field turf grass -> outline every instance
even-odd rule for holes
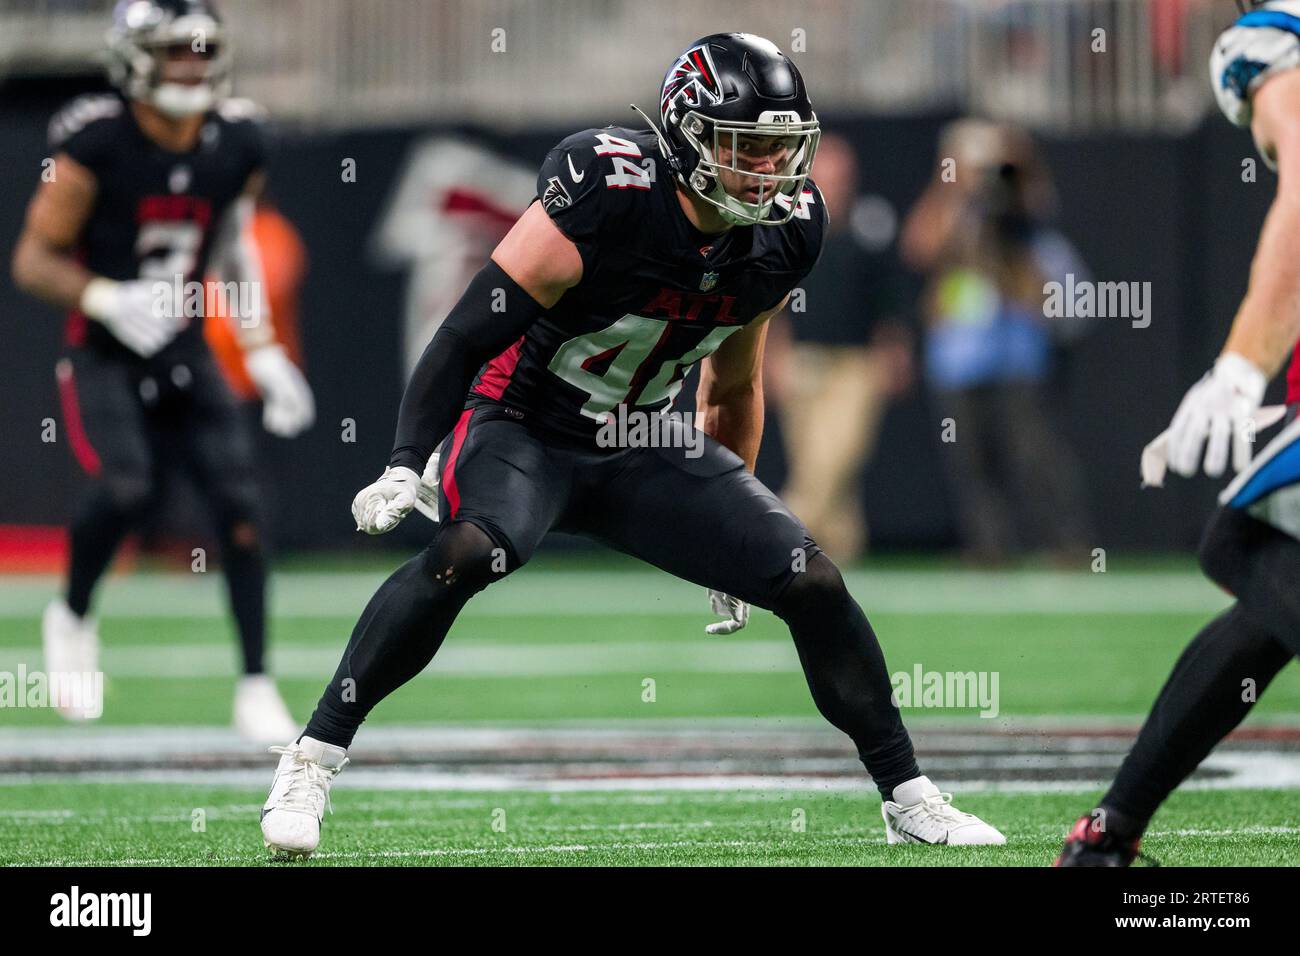
[[[706,790],[695,791],[381,790],[348,787],[341,777],[321,853],[306,865],[768,865],[1047,865],[1066,829],[1102,788],[1064,792],[958,792],[958,805],[1003,828],[1010,845],[999,848],[886,847],[875,791],[865,779],[861,792]],[[472,602],[431,669],[382,704],[372,724],[542,725],[569,721],[634,723],[641,719],[816,718],[786,630],[772,615],[756,610],[747,629],[729,638],[707,638],[701,629],[712,619],[702,590],[613,558],[595,564],[555,558],[531,566]],[[1136,728],[1182,647],[1226,600],[1187,564],[1151,569],[1115,568],[1105,574],[1016,572],[983,574],[927,565],[867,569],[847,576],[879,635],[891,668],[998,672],[1001,715],[1063,721],[1109,719]],[[256,822],[266,786],[163,783],[0,773],[0,864],[263,864],[266,860]],[[145,573],[108,581],[102,608],[107,727],[227,726],[236,658],[218,574]],[[1300,864],[1300,789],[1181,791],[1160,812],[1144,848],[1165,865]],[[331,672],[360,609],[385,572],[367,566],[286,571],[275,582],[272,662],[291,711],[305,719]],[[39,667],[39,613],[56,584],[51,578],[0,577],[0,671]],[[1271,687],[1246,724],[1295,724],[1300,716],[1300,668],[1292,666]],[[56,741],[66,727],[49,709],[0,709],[0,731]]]
[[[1059,850],[1067,825],[1087,806],[1088,794],[966,794],[961,807],[996,823],[1009,839],[1004,847],[887,846],[873,794],[777,793],[547,793],[401,792],[338,789],[321,850],[311,860],[272,864],[261,845],[257,819],[266,791],[90,783],[75,787],[44,784],[0,789],[0,863],[48,865],[273,865],[288,866],[652,865],[1046,866]],[[1190,791],[1174,795],[1144,843],[1144,851],[1166,866],[1300,865],[1300,791]],[[203,810],[204,829],[195,831],[195,810]],[[794,829],[801,810],[804,830]]]

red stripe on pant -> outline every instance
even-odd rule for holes
[[[478,393],[500,401],[511,380],[520,357],[524,336],[520,338],[504,351],[492,359],[483,373],[478,384],[474,390]]]
[[[65,357],[56,364],[56,376],[64,420],[72,450],[77,461],[84,472],[93,477],[98,477],[101,471],[101,461],[84,430],[71,360]]]
[[[455,476],[455,465],[465,440],[470,419],[474,409],[466,409],[462,413],[453,431],[453,441],[451,450],[446,461],[443,465],[441,484],[450,506],[450,517],[455,518],[460,502],[460,498]]]

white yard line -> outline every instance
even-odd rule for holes
[[[790,640],[707,641],[702,638],[697,641],[618,642],[559,644],[527,644],[447,641],[422,676],[455,677],[513,677],[622,674],[645,676],[675,672],[719,673],[799,672],[799,661]],[[193,678],[235,677],[236,673],[234,646],[208,643],[126,644],[104,642],[100,662],[107,680],[120,677]],[[340,635],[337,647],[308,647],[283,642],[275,644],[268,660],[277,677],[328,679],[337,667],[347,635]],[[42,649],[36,644],[23,647],[0,647],[0,671],[17,675],[20,664],[30,672],[41,667]]]
[[[1226,606],[1230,599],[1202,577],[1192,572],[1109,571],[1105,573],[1032,571],[987,572],[947,569],[931,571],[853,571],[845,575],[852,592],[869,613],[978,615],[1028,613],[1045,615],[1212,613]],[[464,613],[468,617],[561,614],[581,616],[680,615],[708,617],[702,590],[654,569],[613,571],[526,568],[471,600]],[[215,569],[202,574],[153,572],[111,577],[102,589],[103,616],[175,617],[219,617],[227,614],[220,572]],[[282,572],[274,575],[271,591],[272,613],[280,617],[355,617],[385,576],[383,572]],[[57,577],[45,575],[0,576],[0,618],[35,619],[60,585]]]

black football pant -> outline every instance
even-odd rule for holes
[[[1241,509],[1224,506],[1217,510],[1203,537],[1198,555],[1205,573],[1237,598],[1237,602],[1205,626],[1182,653],[1114,782],[1100,805],[1106,812],[1107,825],[1120,834],[1136,836],[1142,832],[1160,804],[1242,720],[1278,672],[1300,652],[1300,541],[1254,518]]]
[[[546,533],[552,529],[586,536],[701,586],[717,589],[778,614],[789,626],[816,705],[827,720],[852,738],[868,771],[887,798],[895,785],[918,775],[911,742],[891,698],[892,688],[877,638],[835,567],[808,537],[801,523],[746,469],[738,456],[707,437],[697,458],[683,448],[583,450],[542,438],[491,403],[466,412],[442,446],[441,522],[429,546],[394,572],[363,610],[335,676],[320,699],[305,735],[346,748],[372,707],[428,665],[467,599],[528,561]]]
[[[264,667],[265,615],[265,563],[261,544],[252,440],[247,425],[209,352],[196,350],[182,359],[137,362],[103,355],[90,348],[79,348],[59,364],[58,375],[67,438],[84,470],[97,479],[79,503],[70,528],[70,561],[66,600],[73,612],[84,617],[90,608],[93,591],[126,534],[138,526],[159,497],[158,488],[165,469],[176,466],[188,474],[211,508],[222,552],[222,561],[247,673],[260,673]]]

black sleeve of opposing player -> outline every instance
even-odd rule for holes
[[[437,444],[451,431],[463,407],[470,386],[481,366],[513,344],[546,311],[496,263],[491,260],[479,271],[426,348],[407,385],[400,408],[395,439],[389,466],[406,466],[420,475]]]

